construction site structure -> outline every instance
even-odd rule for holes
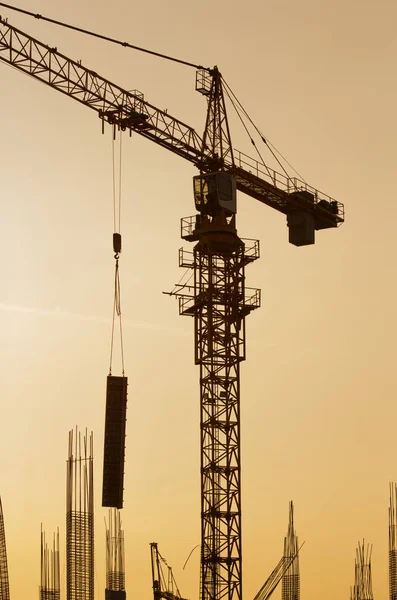
[[[4,519],[1,497],[0,498],[0,600],[10,600],[9,580],[7,559],[6,542]]]
[[[397,485],[390,481],[389,488],[390,499],[389,506],[389,600],[397,600],[397,531],[396,527],[397,523]]]
[[[150,544],[151,556],[152,584],[154,600],[159,600],[163,599],[168,600],[184,600],[181,595],[173,574],[172,568],[167,563],[166,559],[159,552],[157,543],[153,542]],[[163,572],[165,568],[166,573]]]
[[[93,434],[85,431],[83,437],[76,427],[76,431],[70,430],[69,437],[67,468],[66,521],[66,600],[94,600],[94,497],[93,474]]]
[[[196,243],[192,251],[180,251],[180,265],[193,271],[194,285],[181,285],[173,293],[179,296],[179,313],[194,317],[195,343],[195,362],[200,368],[201,493],[201,551],[200,600],[242,600],[240,409],[240,364],[245,358],[245,317],[260,305],[260,291],[245,288],[245,267],[259,257],[259,243],[254,240],[245,241],[238,236],[236,225],[236,190],[243,192],[286,216],[290,242],[297,246],[314,244],[315,231],[336,227],[344,221],[343,205],[300,179],[289,176],[285,169],[280,173],[265,164],[259,152],[260,161],[232,148],[224,91],[241,119],[249,117],[223,78],[217,67],[203,68],[184,61],[178,61],[196,69],[196,90],[206,98],[207,106],[205,129],[202,137],[191,127],[146,101],[143,94],[135,90],[130,92],[98,75],[95,71],[84,66],[10,25],[6,19],[0,18],[0,60],[18,69],[97,112],[101,120],[122,131],[135,132],[194,164],[200,172],[194,179],[195,215],[181,220],[181,235],[184,240]],[[269,149],[267,141],[255,126],[264,148]]]
[[[59,540],[59,531],[53,535],[53,539],[52,548],[49,548],[45,537],[45,533],[42,528],[41,533],[41,569],[40,592],[40,600],[60,600],[60,563]]]
[[[373,600],[372,579],[372,566],[371,564],[372,548],[368,543],[365,547],[364,539],[361,544],[359,541],[356,551],[355,566],[355,574],[354,585],[351,589],[350,600]]]
[[[286,563],[289,561],[291,557],[295,557],[287,571],[284,574],[282,580],[282,600],[300,600],[300,569],[299,571],[298,538],[295,533],[294,524],[294,509],[293,502],[290,500],[289,507],[289,520],[287,534],[284,540],[284,552],[283,556]]]
[[[120,511],[116,509],[110,509],[108,522],[106,525],[106,579],[105,600],[126,600],[125,581],[125,565],[124,542],[124,533],[121,527],[121,518]]]

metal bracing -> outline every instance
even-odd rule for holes
[[[52,548],[49,548],[45,538],[45,533],[42,529],[41,534],[41,570],[40,593],[40,600],[60,600],[60,565],[59,542],[59,532],[53,536],[53,543]]]
[[[6,542],[4,521],[2,505],[0,496],[0,600],[10,600],[8,568],[6,546]]]
[[[150,543],[151,557],[152,581],[153,594],[154,600],[184,600],[181,595],[177,584],[173,574],[172,568],[167,563],[166,559],[159,552],[157,543],[154,542]],[[166,574],[163,572],[163,566],[166,570]]]
[[[259,244],[253,244],[257,251],[246,253],[244,243],[237,235],[235,227],[235,217],[228,218],[221,214],[212,218],[200,215],[200,228],[194,231],[198,242],[194,248],[192,258],[185,264],[194,270],[194,288],[182,288],[178,291],[181,314],[194,316],[195,334],[195,361],[200,367],[201,489],[201,510],[202,520],[201,543],[201,586],[200,597],[204,600],[241,600],[242,558],[241,546],[240,449],[240,362],[245,359],[245,316],[260,304],[259,290],[253,295],[257,302],[246,302],[244,266],[259,257]]]
[[[88,436],[87,429],[83,437],[76,429],[75,436],[73,431],[69,431],[69,442],[67,466],[67,485],[66,544],[67,600],[94,600],[94,499],[93,476],[93,433]]]
[[[0,61],[8,64],[96,111],[102,120],[128,131],[135,132],[191,162],[201,171],[207,173],[213,170],[215,153],[222,161],[222,170],[234,176],[238,190],[285,214],[293,210],[303,210],[315,216],[316,228],[336,227],[344,221],[343,205],[304,182],[277,172],[263,163],[251,158],[236,149],[232,153],[225,115],[224,101],[220,99],[209,105],[211,109],[208,114],[208,131],[212,131],[212,139],[205,135],[204,139],[190,126],[145,101],[143,94],[137,91],[130,92],[105,79],[92,70],[58,52],[57,48],[50,47],[9,24],[7,20],[0,17]],[[219,91],[220,75],[214,68],[213,87],[212,92]],[[307,190],[313,196],[309,200],[295,192]],[[334,202],[332,210],[329,205]]]
[[[206,157],[206,166],[209,171],[223,170],[225,163],[234,166],[234,159],[228,122],[222,85],[222,80],[221,75],[216,66],[211,72],[212,78],[208,101],[208,108],[202,146],[202,155]]]
[[[372,581],[372,568],[371,564],[372,546],[367,545],[365,548],[364,539],[362,543],[359,542],[356,550],[355,569],[355,580],[350,596],[351,600],[373,600]]]
[[[113,508],[109,510],[109,519],[106,525],[106,591],[125,592],[125,566],[124,543],[124,532],[121,528],[121,515],[118,509]]]
[[[284,539],[284,553],[283,557],[285,562],[289,561],[292,557],[296,557],[292,562],[290,566],[283,576],[282,581],[282,600],[300,600],[300,579],[298,545],[298,539],[295,533],[294,526],[294,511],[293,502],[291,501],[289,505],[289,521],[287,535]]]
[[[397,523],[397,487],[395,483],[390,483],[389,486],[390,497],[389,512],[389,596],[390,600],[397,600],[397,531],[396,527]]]

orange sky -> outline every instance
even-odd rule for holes
[[[300,560],[302,598],[344,598],[353,582],[355,545],[363,537],[373,544],[374,595],[387,597],[387,527],[388,481],[397,479],[395,451],[397,302],[394,259],[397,216],[394,177],[396,153],[396,4],[390,0],[373,3],[332,1],[171,1],[133,4],[124,0],[54,3],[47,0],[23,0],[26,9],[205,65],[217,65],[258,126],[311,184],[346,204],[346,223],[341,229],[318,232],[316,246],[297,248],[288,244],[285,218],[250,198],[239,195],[238,229],[241,236],[261,239],[261,259],[247,270],[247,284],[262,289],[262,308],[247,319],[247,362],[242,365],[242,414],[244,598],[253,597],[281,556],[290,499],[294,499],[296,530],[305,544]],[[41,521],[49,537],[58,524],[64,546],[66,433],[76,425],[94,430],[96,489],[96,598],[104,596],[104,510],[100,506],[104,407],[113,291],[111,134],[102,135],[99,119],[85,107],[1,63],[1,224],[2,288],[0,300],[1,374],[0,486],[6,525],[12,599],[37,597]],[[128,597],[151,599],[149,542],[156,541],[172,567],[183,596],[198,599],[198,552],[181,571],[190,550],[200,541],[199,438],[199,372],[193,363],[193,321],[179,318],[176,301],[162,294],[178,281],[179,218],[193,214],[192,184],[193,166],[135,135],[124,139],[121,283],[129,396],[124,519]],[[194,91],[194,71],[2,10],[13,24],[125,88],[143,91],[147,100],[203,132],[206,101]],[[230,113],[233,143],[250,154],[253,148]]]

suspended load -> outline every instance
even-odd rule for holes
[[[126,418],[128,377],[108,375],[107,380],[104,449],[103,481],[102,500],[102,506],[121,509],[123,505],[124,475],[125,445]]]

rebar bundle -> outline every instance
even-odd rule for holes
[[[60,600],[60,566],[59,543],[59,532],[53,536],[53,544],[51,549],[49,549],[45,537],[45,533],[42,529],[41,534],[41,572],[40,595],[40,600]]]
[[[124,546],[124,533],[121,527],[121,520],[120,511],[112,508],[109,512],[109,522],[106,526],[106,599],[120,598],[125,599],[125,569]]]
[[[295,533],[294,526],[294,510],[293,503],[292,500],[289,504],[289,521],[287,535],[284,539],[284,552],[283,557],[285,562],[290,561],[292,557],[295,557],[290,566],[283,576],[282,581],[282,600],[300,600],[300,580],[298,546],[298,539]]]
[[[351,600],[373,600],[372,581],[372,568],[371,563],[372,547],[368,543],[365,549],[364,539],[361,545],[360,541],[356,550],[355,569],[355,580],[353,588],[351,588]]]
[[[66,529],[67,600],[94,600],[94,540],[93,449],[93,433],[88,438],[87,429],[83,438],[76,428],[75,439],[71,430],[69,434],[69,446],[67,466],[67,504]]]
[[[390,600],[397,600],[397,534],[396,527],[397,517],[396,513],[397,505],[397,485],[391,482],[389,485],[390,496],[389,515],[389,596]]]
[[[6,543],[4,521],[3,513],[2,508],[1,497],[0,499],[0,600],[10,600],[7,557],[6,548]]]

